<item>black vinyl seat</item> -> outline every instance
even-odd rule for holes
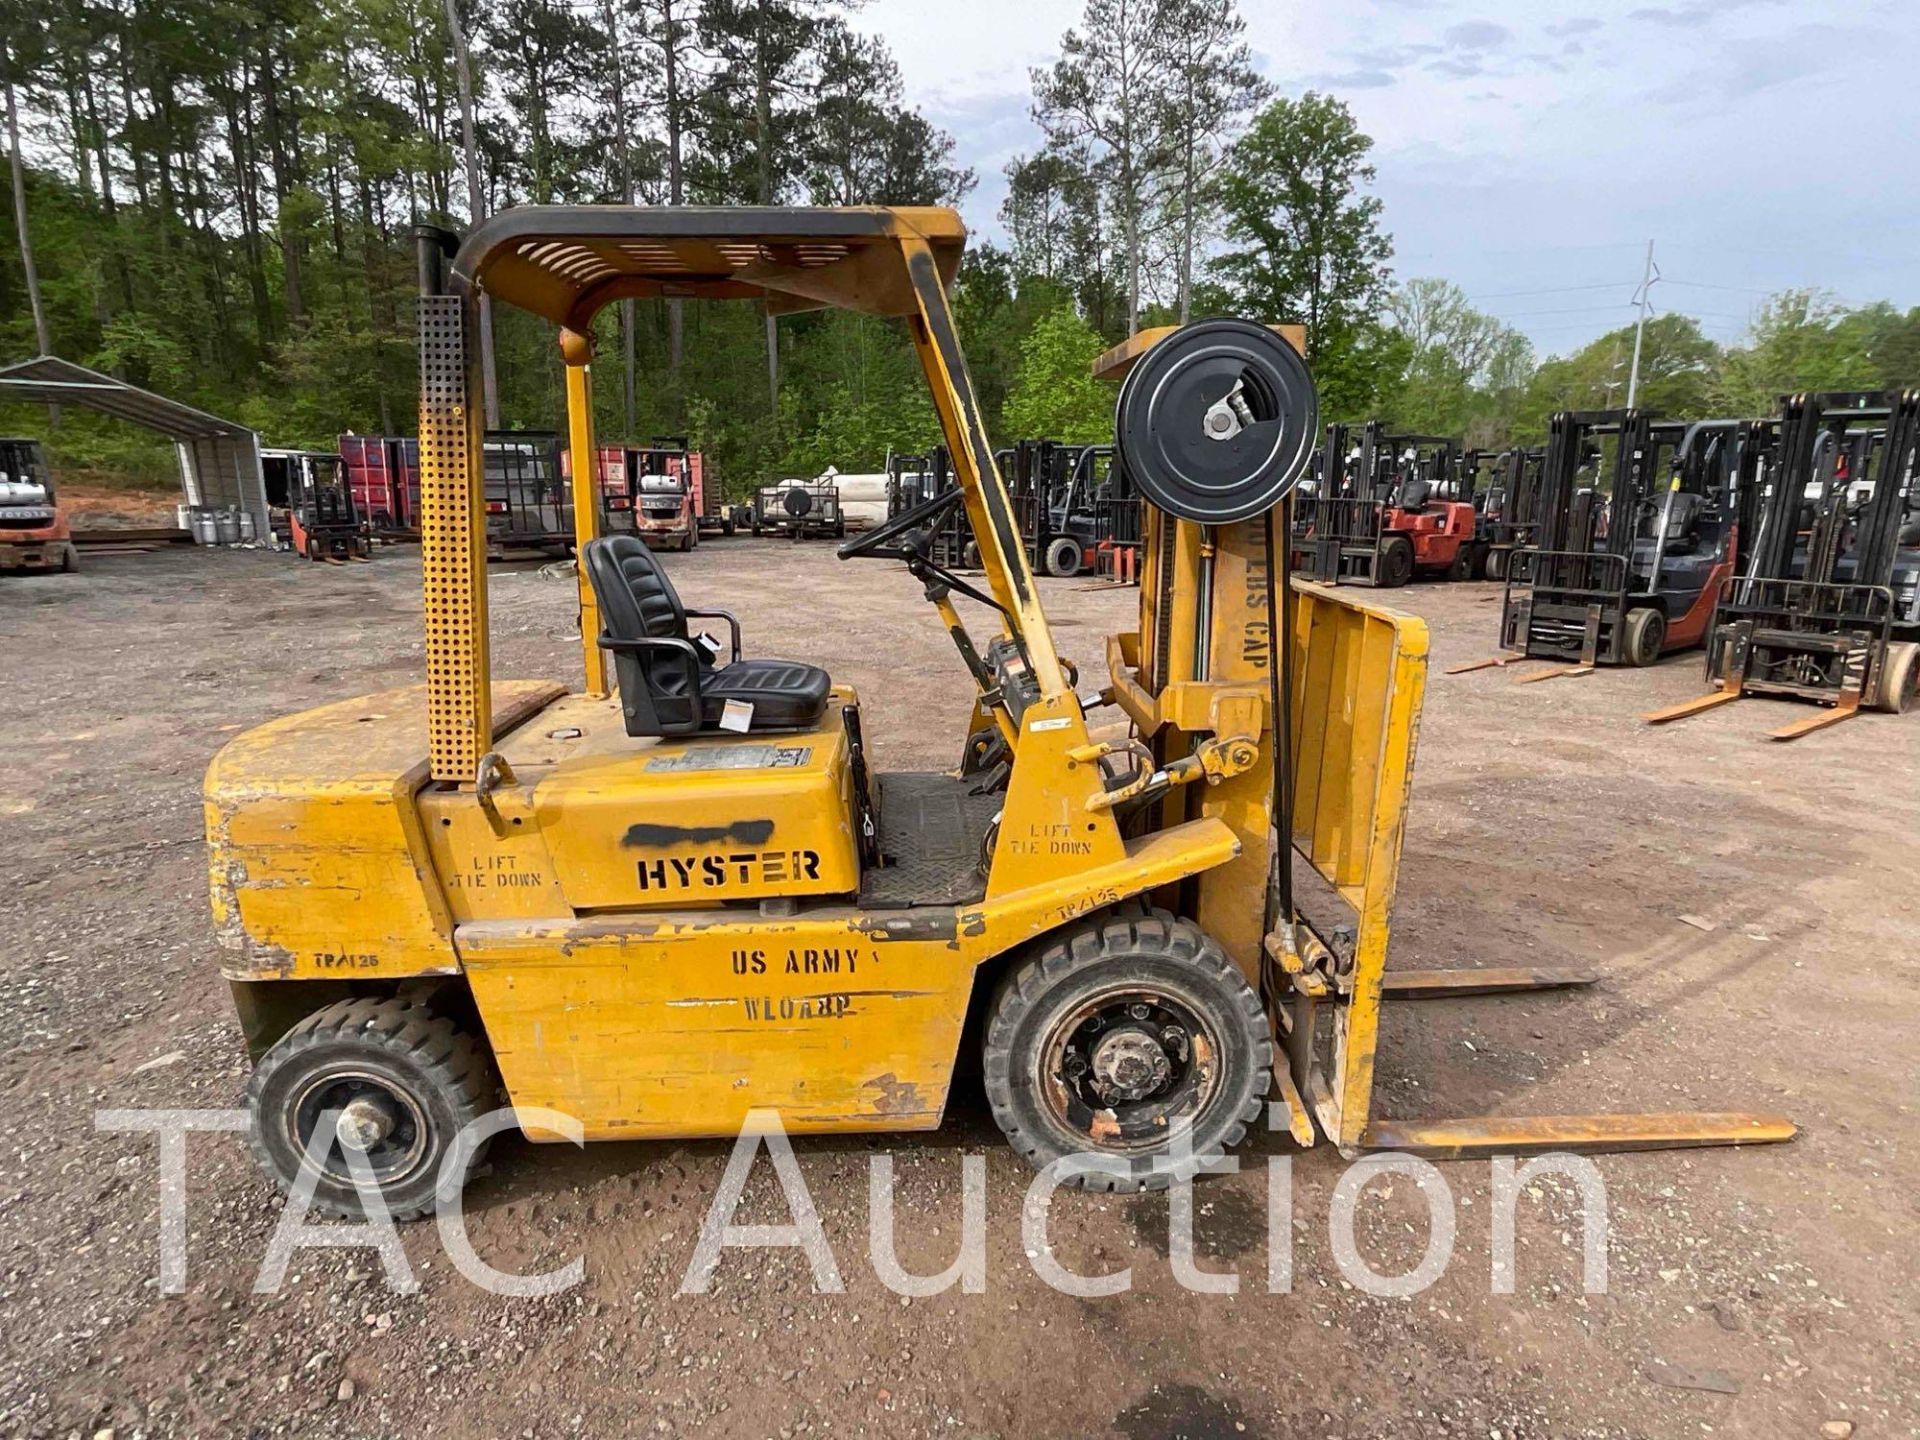
[[[687,610],[645,543],[632,534],[598,538],[587,545],[583,558],[604,622],[598,644],[613,653],[627,733],[637,737],[690,735],[717,730],[728,700],[752,705],[751,731],[800,729],[816,724],[824,713],[832,685],[827,672],[815,666],[778,659],[740,659],[740,624],[726,611]],[[689,636],[688,617],[725,619],[731,634],[731,659],[724,665]]]

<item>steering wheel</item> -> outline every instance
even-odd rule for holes
[[[836,548],[836,556],[841,560],[870,556],[908,560],[923,558],[924,536],[896,545],[916,530],[931,531],[934,523],[962,498],[962,491],[957,487],[929,499],[873,529],[844,542]]]

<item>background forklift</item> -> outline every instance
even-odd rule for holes
[[[1323,445],[1325,475],[1314,506],[1310,548],[1314,578],[1327,582],[1398,588],[1423,572],[1453,579],[1477,578],[1484,570],[1485,547],[1478,540],[1478,518],[1470,501],[1459,492],[1457,441],[1444,437],[1388,434],[1382,421],[1366,423],[1355,443],[1347,426],[1329,426]]]
[[[1737,421],[1657,422],[1642,411],[1560,412],[1552,420],[1537,503],[1535,543],[1512,552],[1502,604],[1501,646],[1512,654],[1455,667],[1448,673],[1463,673],[1528,658],[1560,660],[1564,665],[1523,677],[1528,682],[1589,672],[1597,665],[1648,666],[1668,652],[1704,643],[1721,584],[1733,574],[1739,555],[1743,505],[1750,503],[1755,475],[1766,458],[1770,431]]]
[[[1481,468],[1487,472],[1486,486],[1470,478],[1472,499],[1479,517],[1478,533],[1486,551],[1481,571],[1488,580],[1505,581],[1513,551],[1533,544],[1539,493],[1546,452],[1544,447],[1511,447],[1489,458]]]
[[[287,543],[294,553],[310,561],[338,564],[351,560],[364,561],[372,557],[371,529],[357,505],[348,469],[337,452],[280,449],[262,450],[262,470],[269,506],[284,506],[287,519]]]
[[[673,549],[688,553],[698,545],[705,513],[704,478],[701,457],[688,449],[683,437],[657,438],[650,447],[624,447],[624,489],[629,499],[629,528],[655,550]],[[724,522],[725,533],[731,533],[731,521]]]
[[[419,1215],[478,1161],[454,1136],[499,1098],[569,1114],[591,1140],[733,1135],[768,1107],[791,1133],[927,1130],[940,1125],[963,1036],[977,1038],[987,1100],[1014,1149],[1036,1165],[1079,1154],[1081,1184],[1130,1191],[1201,1170],[1277,1102],[1297,1142],[1463,1154],[1499,1148],[1740,1143],[1787,1137],[1787,1123],[1754,1116],[1664,1116],[1408,1123],[1371,1116],[1374,1055],[1384,993],[1482,993],[1487,974],[1386,979],[1383,962],[1427,649],[1423,624],[1287,579],[1282,504],[1313,443],[1314,393],[1296,346],[1264,327],[1224,319],[1140,336],[1102,359],[1102,373],[1123,373],[1116,438],[1146,503],[1139,627],[1107,638],[1107,689],[1083,699],[1046,623],[946,300],[966,233],[952,210],[593,207],[504,210],[465,239],[423,234],[420,318],[426,685],[297,713],[234,738],[213,762],[205,789],[215,927],[255,1067],[248,1089],[254,1153],[283,1186],[307,1170],[319,1206]],[[479,293],[555,324],[566,369],[571,448],[592,453],[591,322],[622,297],[757,298],[778,312],[834,305],[906,321],[960,484],[839,547],[841,557],[900,561],[954,642],[972,714],[953,774],[874,773],[854,692],[805,662],[753,657],[725,611],[689,607],[638,540],[599,536],[589,477],[576,475],[584,686],[492,679],[488,643],[475,324]],[[953,505],[967,508],[985,571],[977,587],[928,559],[929,531]],[[958,606],[992,629],[976,640]]]
[[[1838,722],[1867,707],[1900,714],[1920,699],[1920,489],[1914,473],[1920,462],[1920,392],[1807,393],[1786,398],[1778,428],[1778,458],[1754,504],[1750,560],[1720,586],[1707,655],[1707,676],[1717,687],[1704,696],[1645,716],[1653,724],[1679,719],[1754,693],[1811,700],[1832,708],[1775,730],[1770,737],[1785,741]]]
[[[41,441],[26,437],[0,437],[0,571],[55,570],[71,573],[79,567],[68,518],[60,508],[53,475]]]

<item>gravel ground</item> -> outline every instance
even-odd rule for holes
[[[1805,1128],[1790,1147],[1602,1158],[1611,1225],[1607,1293],[1582,1293],[1579,1196],[1568,1181],[1536,1180],[1520,1202],[1517,1293],[1490,1294],[1491,1181],[1484,1162],[1446,1166],[1458,1218],[1452,1262],[1430,1289],[1396,1300],[1353,1289],[1336,1266],[1328,1216],[1345,1163],[1322,1150],[1292,1156],[1291,1291],[1268,1293],[1270,1161],[1289,1152],[1265,1134],[1196,1195],[1201,1264],[1240,1275],[1236,1295],[1191,1294],[1173,1278],[1165,1199],[1063,1195],[1053,1207],[1054,1254],[1084,1273],[1132,1268],[1125,1294],[1076,1300],[1042,1284],[1021,1248],[1020,1201],[1031,1176],[1001,1146],[977,1090],[962,1085],[943,1130],[896,1144],[898,1251],[909,1271],[941,1270],[960,1233],[962,1155],[986,1156],[989,1265],[985,1292],[902,1300],[868,1264],[868,1138],[795,1145],[847,1288],[819,1295],[797,1251],[729,1252],[708,1295],[676,1294],[729,1152],[721,1143],[602,1145],[577,1153],[504,1143],[470,1197],[473,1244],[493,1265],[531,1273],[582,1256],[584,1283],[550,1299],[498,1299],[460,1279],[430,1224],[403,1234],[418,1291],[395,1292],[370,1249],[303,1250],[278,1294],[252,1292],[279,1209],[234,1135],[190,1141],[187,1292],[159,1294],[157,1152],[152,1138],[95,1131],[98,1108],[231,1106],[247,1069],[209,938],[198,787],[209,757],[232,732],[288,711],[417,679],[418,561],[392,549],[367,566],[318,567],[257,553],[85,557],[83,574],[0,581],[4,772],[0,772],[0,1433],[42,1435],[797,1435],[1440,1436],[1920,1435],[1918,1074],[1920,718],[1863,717],[1787,747],[1760,738],[1792,710],[1757,700],[1655,732],[1634,717],[1699,689],[1697,659],[1516,688],[1502,671],[1449,678],[1443,667],[1491,650],[1494,587],[1420,585],[1394,598],[1433,622],[1435,645],[1393,948],[1398,966],[1588,964],[1604,982],[1586,993],[1404,1005],[1388,1010],[1377,1107],[1388,1116],[1696,1108],[1785,1110]],[[862,691],[871,746],[882,769],[950,764],[969,700],[958,660],[896,566],[834,563],[829,549],[737,539],[667,559],[689,595],[739,612],[751,650],[815,658]],[[491,580],[498,675],[577,676],[571,584],[504,567]],[[1375,1182],[1357,1205],[1358,1252],[1384,1274],[1415,1266],[1429,1235],[1420,1191],[1399,1175]],[[1134,593],[1045,582],[1061,649],[1087,664],[1132,613]],[[763,1163],[744,1214],[784,1216]]]

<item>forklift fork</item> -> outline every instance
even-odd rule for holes
[[[1490,668],[1500,668],[1538,658],[1524,654],[1502,654],[1450,667],[1443,673],[1450,675],[1470,673]]]
[[[1593,672],[1597,664],[1602,607],[1596,603],[1590,603],[1587,608],[1580,658],[1577,662],[1516,677],[1512,684],[1529,684],[1556,678],[1584,676]]]
[[[1613,1153],[1647,1150],[1777,1143],[1793,1139],[1798,1128],[1784,1116],[1737,1112],[1648,1112],[1616,1114],[1468,1117],[1425,1120],[1382,1119],[1367,1115],[1356,1146],[1340,1147],[1343,1154],[1397,1151],[1440,1160],[1545,1153]],[[1310,970],[1284,976],[1294,987],[1285,1024],[1276,1024],[1276,1041],[1288,1052],[1288,1066],[1276,1067],[1276,1081],[1295,1141],[1311,1147],[1317,1135],[1337,1136],[1339,1116],[1327,1083],[1314,1062],[1314,1010],[1334,993],[1325,976]],[[1589,987],[1599,978],[1591,969],[1415,970],[1385,973],[1380,984],[1380,998],[1445,999]],[[1312,1096],[1311,1109],[1301,1095]]]

